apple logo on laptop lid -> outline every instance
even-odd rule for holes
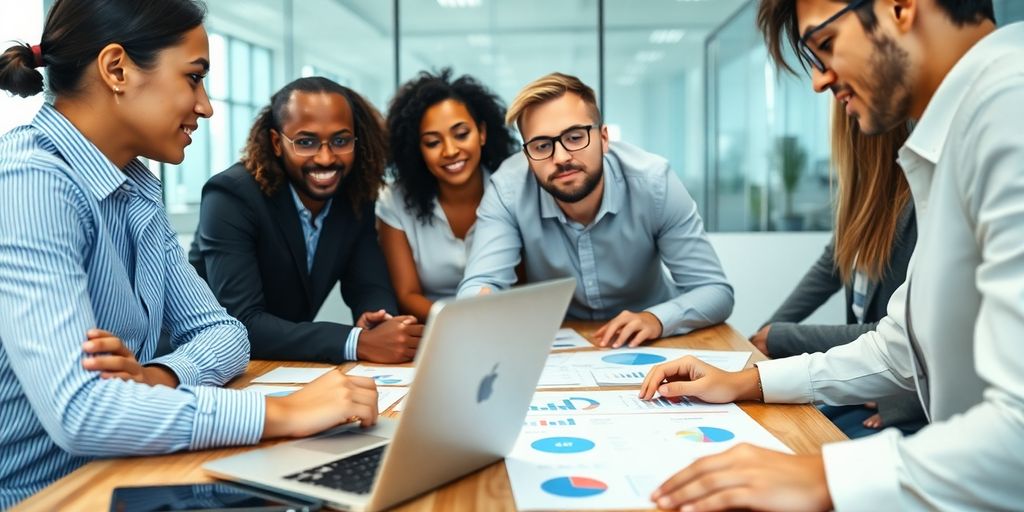
[[[493,391],[493,384],[498,375],[496,371],[500,363],[496,363],[489,374],[485,375],[481,380],[479,385],[477,397],[477,402],[480,403],[490,398]]]

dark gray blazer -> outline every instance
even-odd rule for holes
[[[337,323],[312,321],[334,286],[339,281],[342,296],[356,318],[364,312],[382,309],[397,315],[397,303],[382,252],[378,244],[373,205],[367,206],[357,215],[344,195],[337,195],[323,224],[311,271],[307,270],[306,248],[299,215],[287,184],[283,184],[269,197],[263,193],[250,173],[240,163],[212,177],[203,188],[199,224],[188,258],[201,277],[207,281],[220,303],[248,329],[253,359],[293,360],[338,363],[343,361],[343,348],[352,326]]]
[[[820,258],[809,270],[797,286],[766,323],[771,325],[767,340],[769,354],[773,359],[806,353],[824,352],[833,347],[851,342],[862,334],[875,329],[879,320],[886,315],[889,299],[896,289],[905,281],[908,264],[916,243],[917,231],[913,203],[909,202],[898,219],[889,264],[880,280],[869,282],[866,292],[864,311],[865,324],[858,324],[852,309],[852,286],[843,283],[834,263],[834,240],[828,244]],[[924,415],[916,393],[907,392],[879,401],[879,409],[886,426],[911,420],[923,420]],[[808,317],[840,289],[844,289],[847,325],[803,325],[799,323]]]

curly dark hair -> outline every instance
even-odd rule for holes
[[[381,114],[363,97],[349,88],[323,77],[307,77],[295,80],[276,92],[271,98],[270,105],[261,110],[250,132],[247,143],[242,153],[242,163],[258,183],[263,193],[269,196],[285,181],[286,175],[279,158],[275,155],[270,135],[272,129],[280,133],[286,105],[294,91],[341,94],[348,102],[352,111],[356,137],[356,158],[352,170],[344,179],[341,186],[357,215],[376,201],[380,189],[384,182],[384,173],[388,159],[388,138]]]
[[[438,181],[429,171],[424,161],[420,147],[420,125],[422,117],[428,108],[448,99],[456,100],[464,105],[479,127],[484,126],[487,130],[486,141],[482,148],[481,166],[493,171],[509,156],[517,150],[512,134],[504,123],[505,107],[496,95],[471,76],[464,75],[452,81],[452,69],[446,67],[439,73],[421,72],[417,77],[402,85],[390,103],[387,118],[395,179],[405,197],[406,208],[415,212],[419,221],[426,224],[432,223],[433,200],[438,196]]]

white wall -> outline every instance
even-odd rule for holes
[[[38,44],[41,37],[43,22],[43,0],[24,0],[18,2],[3,0],[0,15],[0,53],[13,44],[11,41],[24,42],[28,44]],[[44,98],[43,93],[26,99],[0,92],[0,136],[16,127],[29,122],[42,104]]]
[[[728,322],[741,333],[748,336],[754,333],[781,303],[820,255],[830,236],[829,232],[755,233],[710,233],[709,238],[721,261],[727,277],[734,287],[736,303],[733,313]],[[845,323],[843,297],[838,293],[805,322],[823,324],[836,324]]]
[[[806,233],[711,233],[709,237],[735,290],[736,306],[728,322],[741,333],[750,336],[770,316],[820,254],[831,235],[826,232]],[[347,323],[351,322],[351,314],[341,297],[336,285],[318,315],[316,319]],[[815,323],[844,323],[842,294],[837,294],[807,321]],[[179,235],[179,240],[187,252],[192,235]]]

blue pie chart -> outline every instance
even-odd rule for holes
[[[592,478],[576,476],[569,476],[567,477],[559,477],[548,480],[541,484],[541,489],[550,494],[561,497],[570,498],[582,498],[589,497],[601,494],[608,489],[607,484]]]
[[[628,365],[649,365],[664,362],[666,358],[658,354],[642,353],[620,353],[607,355],[602,357],[602,361],[613,364]]]
[[[595,447],[595,443],[587,439],[572,437],[550,437],[537,440],[532,443],[531,447],[539,451],[550,453],[563,454],[578,453],[590,450]]]
[[[729,441],[735,438],[735,435],[729,430],[713,427],[700,426],[694,429],[688,429],[676,432],[676,436],[689,441],[701,443],[715,443]]]

